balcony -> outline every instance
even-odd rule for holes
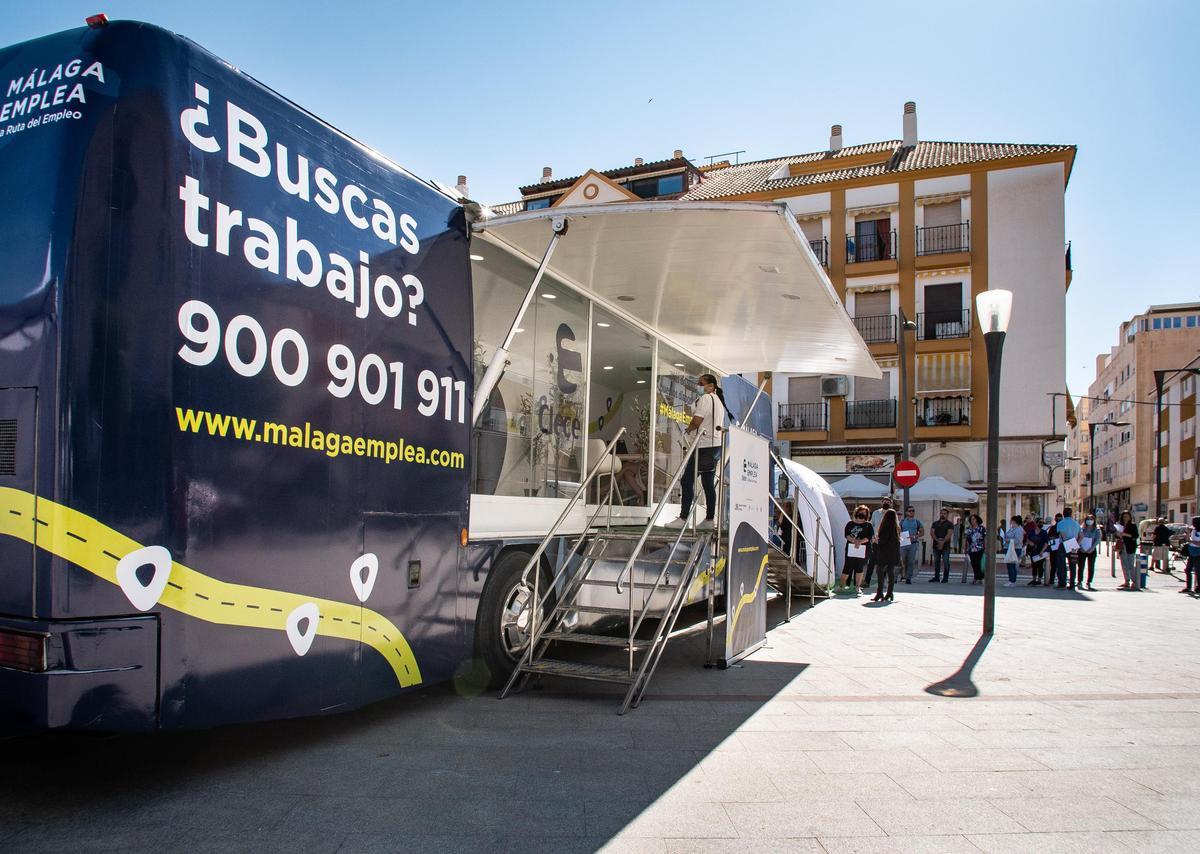
[[[925,398],[919,401],[916,408],[916,427],[927,427],[969,425],[971,402],[970,398],[965,396],[941,397]]]
[[[812,403],[778,404],[778,429],[790,431],[828,431],[828,405],[823,401]]]
[[[918,336],[919,340],[938,340],[969,337],[971,332],[971,313],[969,309],[960,310],[945,310],[917,313]]]
[[[810,240],[809,244],[820,265],[828,269],[829,263],[828,240],[824,238],[814,240]]]
[[[866,233],[846,238],[847,263],[861,263],[896,259],[897,242],[895,229],[889,232]]]
[[[854,324],[867,344],[896,342],[897,315],[891,314],[857,317],[853,317]]]
[[[845,401],[845,425],[847,429],[895,428],[897,423],[897,402],[895,398],[880,400],[867,400]]]
[[[969,252],[970,225],[968,221],[963,223],[943,226],[921,227],[916,228],[916,255],[922,256],[949,253]]]

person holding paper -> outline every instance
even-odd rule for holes
[[[1095,573],[1095,565],[1102,534],[1094,516],[1090,514],[1085,518],[1084,524],[1078,536],[1078,551],[1077,556],[1078,576],[1077,580],[1079,589],[1094,590],[1093,584]],[[1085,584],[1085,566],[1087,571]]]
[[[911,584],[914,573],[918,555],[919,541],[924,535],[924,530],[922,524],[916,517],[914,507],[908,506],[905,511],[905,517],[899,524],[900,561],[903,567],[904,579],[906,584]]]
[[[858,593],[858,578],[866,563],[867,549],[874,535],[874,529],[868,520],[870,512],[866,505],[859,505],[854,510],[852,520],[846,524],[844,531],[847,543],[842,582],[842,586],[851,585]]]
[[[900,541],[901,532],[895,511],[889,508],[883,515],[876,539],[876,561],[878,584],[874,601],[892,601],[894,588],[896,569],[900,561],[901,546]],[[887,593],[882,592],[886,575]]]
[[[1200,515],[1191,519],[1192,530],[1186,547],[1187,557],[1185,568],[1185,586],[1180,592],[1200,595]]]
[[[1126,581],[1118,588],[1124,590],[1140,590],[1140,578],[1136,565],[1136,557],[1140,539],[1137,525],[1129,511],[1123,511],[1119,520],[1114,526],[1114,530],[1118,535],[1118,542],[1123,573]]]
[[[1014,516],[1010,519],[1009,526],[1002,537],[1006,555],[1006,562],[1009,580],[1005,583],[1005,587],[1012,587],[1016,584],[1021,556],[1024,547],[1025,535],[1021,516]]]
[[[1050,583],[1050,579],[1046,575],[1049,568],[1049,555],[1048,551],[1049,535],[1042,525],[1042,521],[1040,518],[1035,521],[1034,530],[1026,535],[1026,549],[1030,559],[1032,579],[1027,586],[1041,586],[1045,583]]]
[[[1069,581],[1068,585],[1069,589],[1075,589],[1077,579],[1078,563],[1078,539],[1081,529],[1078,521],[1073,518],[1073,509],[1068,506],[1064,510],[1062,519],[1057,522],[1057,529],[1062,541],[1062,548],[1063,558],[1068,569]],[[1082,582],[1082,574],[1079,572],[1079,581]]]

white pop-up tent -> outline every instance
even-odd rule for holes
[[[978,504],[978,497],[976,493],[961,487],[939,476],[929,476],[921,480],[909,490],[909,501],[914,502],[924,502],[928,501],[945,502],[957,504]]]
[[[832,488],[842,499],[879,499],[890,494],[889,488],[860,474],[854,474],[832,483]]]
[[[850,520],[842,498],[824,478],[808,468],[790,459],[781,459],[795,490],[800,492],[796,502],[801,525],[808,541],[818,544],[818,550],[806,549],[807,572],[819,585],[828,586],[835,582],[834,573],[840,576],[843,567],[845,551],[845,526]]]

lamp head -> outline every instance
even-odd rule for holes
[[[976,297],[977,315],[981,329],[985,334],[991,332],[1006,332],[1010,320],[1012,305],[1012,291],[996,289],[982,292]]]

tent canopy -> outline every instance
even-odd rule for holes
[[[975,504],[979,501],[977,494],[961,487],[939,476],[930,476],[920,480],[916,485],[909,490],[910,501],[937,501],[961,504]]]
[[[832,489],[841,497],[847,499],[855,498],[878,499],[890,494],[889,488],[860,474],[853,474],[832,484]]]
[[[483,239],[497,242],[536,265],[541,260],[552,233],[552,220],[565,217],[568,228],[554,252],[549,269],[554,276],[589,297],[672,340],[698,360],[724,374],[761,371],[844,374],[880,378],[880,370],[788,208],[773,203],[660,201],[564,206],[482,219],[472,226]]]
[[[809,576],[819,584],[827,586],[835,582],[835,575],[841,575],[845,556],[845,527],[850,520],[842,499],[822,477],[810,469],[788,458],[784,457],[781,461],[797,491],[801,493],[797,505],[802,529],[814,542],[818,540],[816,532],[820,530],[819,543],[822,554],[822,560],[806,550]]]

